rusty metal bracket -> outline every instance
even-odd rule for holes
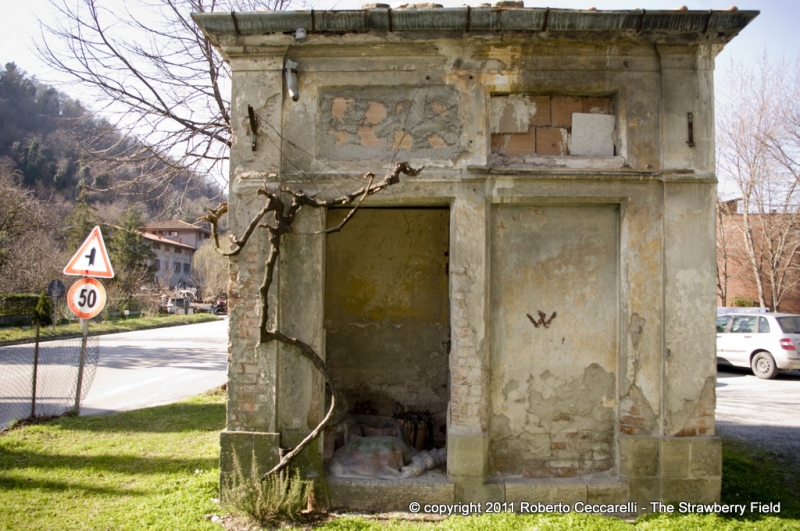
[[[688,136],[687,143],[689,147],[694,147],[693,123],[693,113],[689,112],[687,116]]]
[[[248,105],[248,113],[251,131],[252,133],[251,141],[251,145],[252,151],[256,151],[257,145],[258,120],[255,114],[252,106]]]

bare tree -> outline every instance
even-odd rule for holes
[[[13,165],[6,161],[0,160],[0,292],[34,292],[43,289],[50,280],[61,277],[61,268],[56,265],[65,262],[52,254],[61,247],[56,240],[58,236],[56,216],[50,206],[35,198],[32,192],[22,187],[19,182],[20,175],[12,170]]]
[[[719,173],[733,183],[740,201],[740,213],[726,217],[737,227],[742,239],[744,255],[751,281],[755,286],[760,306],[778,310],[783,299],[800,281],[798,258],[800,251],[800,213],[798,206],[800,199],[800,172],[796,157],[800,144],[796,127],[792,123],[800,114],[796,79],[791,78],[786,64],[772,62],[765,56],[753,70],[740,65],[728,69],[727,80],[732,91],[719,107],[718,120]]]
[[[163,189],[172,177],[190,172],[197,176],[211,174],[223,183],[231,140],[229,89],[230,69],[190,17],[190,12],[254,10],[261,7],[276,10],[285,8],[291,0],[128,0],[121,11],[117,2],[113,12],[107,0],[50,0],[57,13],[53,25],[42,24],[43,41],[37,47],[39,54],[48,65],[83,88],[89,89],[100,108],[94,109],[108,120],[102,132],[82,141],[85,148],[96,157],[127,168],[138,177],[125,185],[131,187],[143,183]]]
[[[729,245],[728,228],[725,223],[726,219],[726,215],[730,214],[729,209],[729,203],[723,203],[718,198],[716,202],[716,243],[717,265],[716,279],[717,289],[717,297],[720,305],[727,306],[728,287],[729,279]]]
[[[193,283],[200,286],[202,291],[202,298],[205,300],[226,293],[228,278],[228,263],[227,259],[216,252],[215,243],[211,240],[207,240],[194,254],[192,258],[192,272],[191,279]]]

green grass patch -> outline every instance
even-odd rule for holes
[[[89,336],[133,331],[206,322],[217,321],[220,317],[208,314],[176,315],[165,315],[150,317],[141,317],[126,319],[105,320],[99,323],[92,321],[89,325]],[[6,328],[0,330],[0,346],[9,344],[33,342],[35,338],[35,329]],[[44,341],[51,339],[80,336],[80,326],[77,322],[69,325],[57,325],[55,332],[51,326],[41,328],[39,340]]]
[[[723,503],[764,502],[781,502],[781,517],[795,519],[800,530],[800,465],[797,456],[791,456],[789,461],[782,461],[767,451],[726,437],[723,441],[723,478],[721,498]],[[748,518],[754,518],[751,514]]]
[[[212,500],[218,498],[219,433],[225,422],[224,393],[198,396],[180,403],[107,416],[65,417],[7,432],[0,437],[0,530],[80,529],[103,530],[184,530],[222,529],[204,518],[206,514],[222,514],[226,511]],[[727,439],[723,440],[723,474],[722,503],[781,502],[781,513],[775,517],[747,513],[744,518],[695,514],[648,514],[632,522],[604,516],[571,513],[535,515],[504,514],[454,517],[435,522],[368,516],[347,516],[333,519],[317,527],[324,531],[436,531],[497,530],[556,531],[697,530],[764,531],[800,529],[800,487],[796,481],[798,469],[755,447]]]
[[[225,425],[224,395],[204,395],[175,404],[106,416],[67,417],[9,432],[0,437],[0,529],[29,530],[59,529],[168,530],[220,529],[203,518],[205,514],[220,511],[212,499],[218,497],[218,480],[219,432]]]

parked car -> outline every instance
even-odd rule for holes
[[[753,373],[760,378],[769,379],[774,378],[780,370],[800,369],[800,315],[777,313],[761,313],[749,312],[718,315],[716,320],[717,334],[717,362],[752,369]]]

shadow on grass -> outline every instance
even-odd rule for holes
[[[101,433],[127,432],[168,433],[220,431],[225,427],[225,403],[191,403],[181,402],[178,403],[103,416],[71,417],[63,417],[47,422],[46,425],[72,431],[87,431]]]
[[[107,472],[125,474],[169,474],[183,471],[208,470],[216,468],[218,464],[218,458],[175,458],[103,454],[91,456],[67,455],[55,455],[35,452],[28,448],[2,448],[0,452],[0,470],[9,471],[16,469],[68,469],[74,471],[76,478],[80,478],[81,473],[95,474],[99,472]],[[2,481],[7,481],[9,477],[3,477]]]
[[[48,491],[54,493],[79,490],[89,494],[111,496],[122,496],[126,495],[135,496],[152,495],[150,491],[135,489],[88,486],[77,482],[63,482],[28,479],[19,479],[4,477],[0,476],[0,490],[6,491],[19,490],[17,491],[35,490]]]

